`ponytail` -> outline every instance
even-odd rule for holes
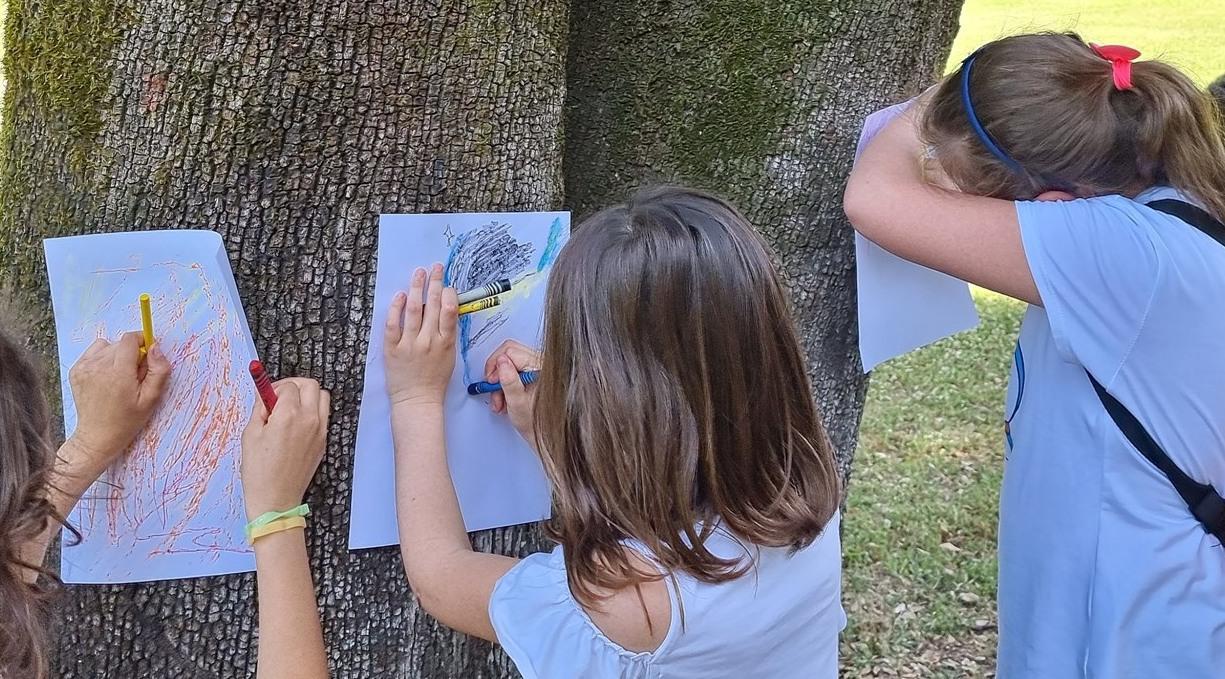
[[[1225,222],[1225,133],[1217,104],[1209,94],[1199,88],[1186,76],[1170,65],[1157,61],[1147,61],[1134,64],[1135,92],[1141,100],[1136,115],[1137,144],[1155,164],[1154,183],[1172,186],[1201,202],[1210,214]]]
[[[920,133],[945,172],[963,192],[1009,199],[1031,199],[1046,190],[1056,189],[1082,196],[1117,194],[1132,196],[1155,185],[1170,185],[1197,200],[1214,216],[1225,221],[1225,137],[1221,115],[1210,95],[1174,67],[1156,60],[1131,63],[1130,83],[1119,83],[1111,61],[1095,51],[1075,34],[1042,33],[1008,37],[987,44],[976,52],[971,75],[963,78],[965,65],[938,86],[924,110]],[[967,117],[960,86],[965,81],[980,127],[1018,167],[1010,166],[989,151]]]

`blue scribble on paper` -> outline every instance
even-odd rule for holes
[[[552,265],[560,251],[562,239],[567,232],[562,223],[562,219],[558,218],[551,224],[545,248],[542,254],[536,269],[537,272],[541,272]]]
[[[462,292],[504,279],[514,280],[529,270],[536,247],[530,240],[522,240],[513,233],[511,224],[493,221],[478,228],[456,236],[449,251],[444,273],[444,284]],[[460,353],[466,383],[473,381],[468,358],[469,351],[508,320],[509,308],[496,308],[474,315],[465,315],[459,319]],[[546,265],[546,257],[555,258],[555,238],[560,239],[560,233],[555,236],[554,231],[562,232],[561,220],[554,220],[540,265]]]

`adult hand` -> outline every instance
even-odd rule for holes
[[[127,449],[140,431],[145,427],[168,385],[171,372],[170,363],[157,343],[149,348],[145,360],[141,360],[142,335],[138,332],[128,332],[113,344],[100,338],[90,345],[69,372],[69,380],[77,414],[77,427],[61,452],[67,472],[82,481],[92,482]]]

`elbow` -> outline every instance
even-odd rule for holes
[[[411,590],[417,599],[418,606],[433,618],[445,622],[445,605],[446,597],[438,578],[433,576],[423,565],[413,563],[405,554],[404,564],[406,576]]]
[[[438,591],[434,588],[428,578],[417,576],[410,574],[408,580],[410,588],[417,600],[418,606],[433,618],[438,619],[442,608],[442,601]]]
[[[843,210],[853,228],[862,235],[869,238],[870,226],[873,215],[873,205],[866,192],[861,181],[857,181],[853,174],[843,194]]]

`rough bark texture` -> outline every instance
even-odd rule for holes
[[[810,363],[815,392],[845,475],[849,471],[866,389],[857,349],[852,233],[841,210],[841,197],[863,117],[883,104],[918,92],[941,72],[954,36],[962,0],[617,0],[573,0],[571,11],[566,162],[567,201],[579,217],[625,194],[629,187],[647,182],[680,181],[702,186],[729,197],[772,242],[792,293],[797,320]]]
[[[313,508],[310,549],[333,667],[338,677],[501,677],[511,673],[509,660],[492,646],[441,629],[414,605],[396,549],[349,553],[346,547],[352,455],[372,294],[377,217],[380,212],[553,209],[561,207],[561,139],[568,7],[563,0],[155,0],[16,0],[8,8],[8,84],[0,174],[0,256],[7,278],[47,310],[41,238],[89,232],[175,227],[210,228],[223,234],[261,356],[278,374],[314,375],[333,390],[335,409],[328,456],[307,499]],[[253,578],[249,575],[132,586],[71,588],[60,611],[59,664],[64,677],[242,677],[254,673]],[[506,553],[530,552],[542,546],[535,528],[519,527],[480,535],[477,545]],[[52,328],[44,323],[37,342],[49,351]]]
[[[11,0],[6,29],[8,86],[0,144],[0,279],[45,313],[33,340],[53,356],[41,238],[90,232],[183,227],[216,229],[224,236],[261,355],[277,374],[317,375],[335,394],[330,453],[307,499],[313,508],[310,548],[334,673],[339,677],[495,677],[513,673],[501,651],[441,629],[415,606],[395,550],[346,551],[351,466],[366,332],[370,319],[377,215],[381,212],[542,209],[562,206],[562,127],[566,127],[569,200],[580,216],[644,180],[687,179],[730,195],[771,238],[787,270],[824,415],[848,465],[865,390],[855,349],[851,247],[838,202],[860,120],[871,108],[931,80],[951,43],[960,0],[846,0],[794,3],[730,0],[575,0],[400,0]],[[131,586],[70,588],[61,608],[58,657],[63,677],[236,677],[254,673],[253,577],[248,575]],[[522,554],[542,546],[536,530],[520,527],[480,535],[479,547]],[[569,114],[562,115],[567,76],[573,88]]]

